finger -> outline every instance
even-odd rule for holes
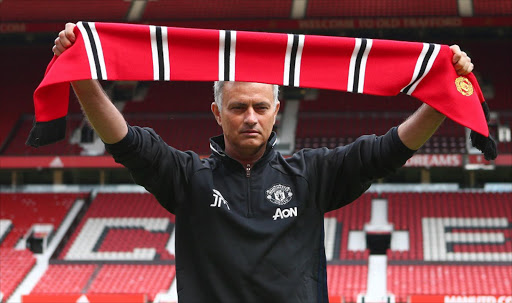
[[[464,75],[465,71],[464,70],[464,66],[459,66],[461,67],[457,69],[456,67],[456,71],[457,75]]]
[[[462,51],[459,53],[461,54],[461,58],[465,59],[469,58],[466,52]]]
[[[72,43],[68,38],[65,31],[64,30],[59,33],[59,37],[58,38],[61,43],[63,47],[67,48],[71,46],[72,44]]]
[[[472,70],[472,64],[471,62],[467,62],[463,70],[464,71],[463,75],[465,75],[469,74]]]
[[[52,48],[52,52],[53,52],[55,56],[60,56],[61,53],[57,48],[55,44]]]
[[[59,56],[61,53],[59,49],[56,47],[58,46],[56,46],[60,38],[58,36],[54,41],[54,46],[52,48],[52,52],[57,56]]]
[[[452,58],[452,63],[454,64],[458,62],[461,58],[461,51],[459,46],[457,45],[451,45],[450,48],[454,54]]]
[[[452,58],[452,62],[453,64],[457,64],[460,63],[461,59],[462,59],[462,55],[459,53],[454,53],[453,57]]]
[[[469,63],[471,62],[469,58],[465,53],[466,52],[461,52],[460,55],[461,56],[459,60],[454,64],[455,69],[458,70],[459,70],[465,67],[467,63]]]
[[[451,44],[450,48],[455,54],[455,52],[459,52],[461,51],[460,47],[456,44],[452,45]]]
[[[74,28],[77,26],[73,23],[66,23],[65,28],[65,34],[67,39],[72,43],[73,43],[76,41],[76,37],[74,33]]]
[[[466,75],[470,73],[472,69],[472,63],[468,62],[466,62],[464,66],[458,71],[457,72],[458,75]]]
[[[58,51],[59,55],[63,53],[67,48],[64,47],[61,42],[60,39],[56,40],[54,48]]]
[[[459,60],[455,65],[454,63],[454,67],[457,73],[461,72],[461,71],[465,66],[466,62],[462,61],[464,60]]]

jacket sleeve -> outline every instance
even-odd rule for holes
[[[105,144],[107,150],[113,157],[116,162],[122,164],[128,169],[136,183],[142,186],[148,191],[153,194],[161,205],[173,214],[180,201],[184,201],[183,195],[192,167],[192,162],[195,160],[200,161],[198,156],[191,152],[183,152],[175,149],[166,144],[151,128],[143,128],[135,126],[129,126],[127,135],[120,142],[113,144]]]
[[[415,152],[404,145],[398,136],[397,127],[394,127],[383,136],[367,135],[359,138],[351,144],[333,149],[322,148],[304,152],[307,165],[307,179],[312,189],[313,199],[322,212],[326,212],[336,209],[348,204],[356,199],[368,189],[374,180],[388,175],[394,172],[403,165]]]

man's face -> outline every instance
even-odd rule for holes
[[[237,157],[249,157],[263,154],[266,143],[272,131],[280,103],[274,105],[273,98],[273,86],[268,84],[239,82],[226,82],[223,88],[223,95],[222,108],[220,112],[215,102],[212,105],[212,110],[218,123],[223,129],[226,147],[226,151],[229,155]]]

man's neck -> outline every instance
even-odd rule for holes
[[[251,166],[261,158],[264,154],[265,150],[265,146],[262,147],[257,150],[253,151],[240,151],[235,149],[228,145],[226,145],[225,152],[228,156],[235,160],[239,162],[245,167],[249,165]]]

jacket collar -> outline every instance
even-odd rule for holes
[[[212,154],[221,158],[222,159],[226,158],[231,160],[236,161],[228,156],[225,152],[225,144],[223,135],[221,135],[210,138],[210,147]],[[275,132],[272,132],[267,142],[265,152],[261,158],[257,162],[263,161],[265,159],[271,154],[275,152],[273,148],[277,142],[277,136]]]

